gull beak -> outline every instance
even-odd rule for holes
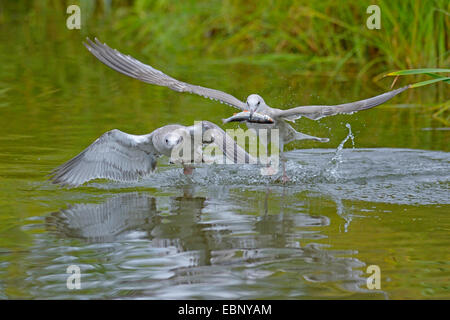
[[[249,120],[251,121],[252,119],[253,113],[254,115],[254,110],[251,109],[250,112]]]

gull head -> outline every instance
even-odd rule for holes
[[[164,137],[164,143],[166,148],[170,150],[171,149],[183,141],[183,136],[180,134],[176,132],[171,132]]]
[[[251,114],[250,116],[250,118],[253,113],[258,111],[258,109],[264,105],[265,105],[265,103],[262,97],[256,94],[252,94],[248,96],[246,103],[249,110]]]
[[[190,151],[185,149],[190,147],[189,132],[184,128],[180,128],[168,133],[164,136],[163,147],[164,151],[161,153],[169,157],[169,164],[181,164],[186,163],[192,161],[189,159],[185,159],[186,157],[190,157]]]

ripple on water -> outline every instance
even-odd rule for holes
[[[134,184],[116,183],[101,183],[93,182],[86,185],[90,187],[105,189],[114,189],[143,187],[148,188],[174,187],[182,185],[215,186],[222,185],[254,189],[270,187],[300,190],[316,191],[338,197],[342,199],[359,199],[368,201],[404,204],[449,204],[450,200],[448,196],[450,175],[449,165],[450,161],[450,153],[435,151],[379,148],[375,149],[341,149],[307,149],[290,151],[285,153],[287,159],[286,170],[291,181],[284,185],[278,181],[280,173],[273,176],[265,176],[260,174],[260,166],[252,165],[198,165],[192,176],[184,176],[181,169],[168,166],[162,167],[157,172]]]
[[[384,298],[385,293],[363,290],[366,278],[363,271],[367,262],[351,244],[344,250],[331,246],[331,240],[335,227],[331,219],[345,220],[344,231],[348,230],[351,220],[359,217],[345,208],[344,199],[368,202],[359,214],[369,216],[374,209],[373,202],[408,204],[448,204],[449,165],[450,155],[444,152],[402,149],[331,149],[295,150],[287,153],[287,172],[292,181],[283,186],[273,177],[261,176],[258,167],[247,165],[199,166],[191,177],[185,177],[180,168],[161,166],[159,171],[136,184],[92,182],[86,186],[115,192],[101,192],[100,200],[91,194],[91,203],[80,200],[89,195],[91,190],[84,187],[62,193],[72,202],[76,193],[77,203],[41,217],[33,217],[24,230],[33,234],[32,251],[22,253],[22,264],[26,265],[26,278],[20,282],[31,296],[43,298],[163,298],[178,299],[213,298],[233,299],[246,298],[280,298],[365,296]],[[83,271],[83,290],[69,293],[66,287],[66,267],[71,264],[79,265]],[[404,241],[412,243],[408,232]],[[397,238],[387,243],[399,243]],[[298,196],[304,192],[311,196]],[[314,202],[315,193],[320,200]],[[377,208],[376,215],[383,214]]]

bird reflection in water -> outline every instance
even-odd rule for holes
[[[144,192],[120,193],[100,203],[77,204],[49,215],[46,219],[47,228],[62,238],[77,238],[92,243],[114,243],[114,247],[122,253],[115,255],[110,251],[112,262],[135,274],[127,277],[127,286],[136,287],[133,296],[146,297],[177,297],[190,298],[197,296],[214,298],[223,297],[220,292],[227,292],[227,286],[243,286],[248,291],[240,297],[272,297],[275,290],[272,275],[281,275],[275,283],[292,291],[294,296],[299,296],[315,283],[324,283],[338,286],[350,292],[364,293],[367,274],[363,273],[365,263],[354,257],[356,252],[345,250],[335,250],[323,242],[328,237],[323,231],[331,224],[328,217],[297,212],[293,213],[289,206],[274,209],[269,198],[283,195],[273,194],[268,190],[264,195],[254,193],[258,198],[244,199],[243,194],[239,197],[230,190],[223,189],[215,195],[214,190],[210,190],[209,197],[195,194],[193,187],[187,185],[180,196],[153,196]],[[259,215],[239,214],[239,208],[247,213],[254,200],[258,202],[251,209],[259,208]],[[180,286],[191,286],[188,292],[181,290]],[[149,271],[157,268],[157,276]],[[120,272],[116,276],[120,282]]]

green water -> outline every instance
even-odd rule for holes
[[[433,119],[431,105],[449,100],[449,91],[443,85],[425,87],[401,94],[387,105],[348,116],[338,116],[318,121],[300,119],[294,127],[306,133],[331,139],[329,143],[298,142],[289,144],[287,169],[292,181],[284,186],[274,179],[260,176],[257,168],[205,166],[197,169],[192,177],[183,177],[182,168],[161,163],[154,175],[135,184],[94,181],[76,189],[63,189],[49,183],[45,177],[52,169],[77,154],[105,131],[116,128],[129,133],[143,134],[170,123],[193,124],[194,120],[208,120],[219,124],[235,110],[199,97],[144,84],[112,71],[92,57],[81,44],[81,36],[71,36],[66,39],[48,32],[46,40],[30,38],[18,28],[2,26],[0,39],[0,299],[107,298],[230,298],[320,299],[327,298],[396,299],[450,298],[449,231],[450,131],[440,122]],[[254,92],[261,94],[270,106],[284,108],[305,104],[334,104],[357,100],[381,93],[388,85],[354,80],[350,70],[333,78],[304,71],[301,64],[281,61],[264,67],[251,61],[234,63],[176,58],[176,66],[169,57],[159,61],[123,44],[112,43],[116,47],[130,53],[182,80],[227,91],[241,99]],[[68,265],[79,265],[82,274],[80,291],[66,288]],[[369,290],[366,285],[368,265],[379,265],[381,272],[381,290]],[[342,151],[336,149],[348,135],[347,122],[355,138],[346,142]]]

